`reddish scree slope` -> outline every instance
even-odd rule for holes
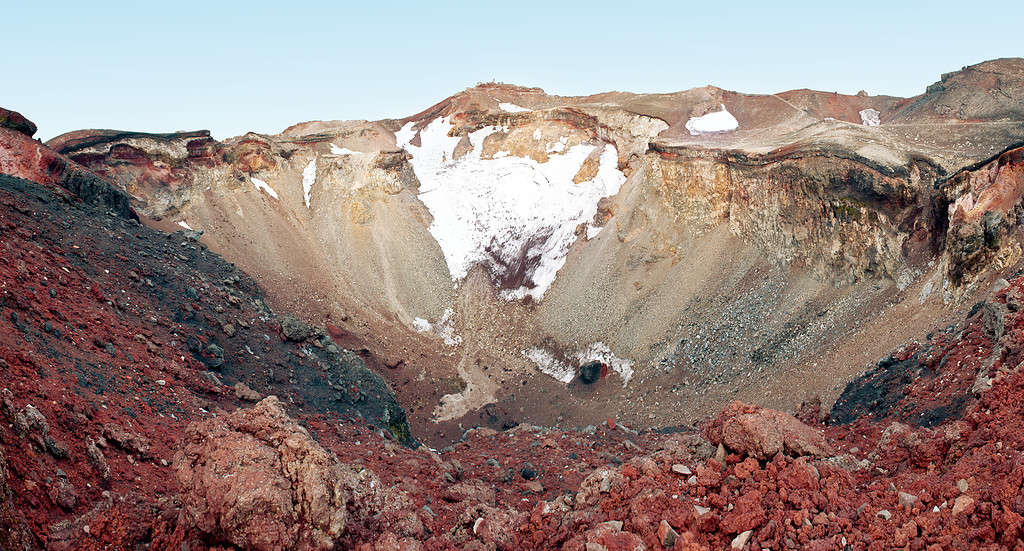
[[[351,417],[357,412],[384,425],[389,405],[366,407],[366,396],[341,400],[350,390],[343,387],[331,399],[347,407],[330,408],[310,373],[339,376],[319,354],[333,345],[319,337],[295,343],[279,337],[279,321],[264,307],[252,282],[181,233],[168,236],[83,203],[61,189],[0,176],[0,388],[0,457],[0,547],[7,549],[152,549],[261,548],[251,536],[271,527],[251,498],[289,496],[287,487],[227,486],[238,495],[213,495],[194,479],[182,484],[185,435],[213,435],[212,412],[240,427],[262,418],[245,401],[270,393],[279,395],[299,424],[283,422],[283,430],[312,436],[302,450],[325,448],[325,460],[355,467],[372,483],[353,482],[339,502],[347,517],[335,538],[300,540],[304,549],[566,549],[571,550],[680,549],[1024,549],[1024,439],[1022,435],[1024,386],[1024,277],[1016,277],[957,326],[935,332],[926,343],[907,345],[849,387],[823,427],[822,413],[809,406],[798,414],[809,426],[786,414],[737,403],[699,429],[670,434],[636,433],[610,422],[591,431],[565,431],[523,427],[502,433],[478,429],[441,454],[397,445],[380,430]],[[275,520],[298,541],[302,516],[331,507],[306,494],[293,503],[295,516]],[[199,457],[201,463],[245,469],[248,454],[262,449],[219,450],[224,456]],[[194,523],[184,511],[206,504],[215,528]],[[257,392],[221,386],[220,380],[251,381]],[[325,481],[298,478],[300,489]]]

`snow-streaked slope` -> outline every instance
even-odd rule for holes
[[[691,135],[698,135],[708,133],[726,132],[736,130],[739,125],[737,120],[726,108],[723,103],[720,111],[709,113],[699,117],[693,117],[688,120],[685,126]]]
[[[316,166],[316,159],[314,158],[307,164],[302,173],[302,181],[305,205],[308,209],[310,206],[310,195],[312,187],[315,181],[317,167]]]
[[[265,191],[268,194],[275,199],[278,199],[279,197],[276,191],[269,186],[266,182],[260,179],[254,177],[250,177],[251,183],[259,190]]]
[[[575,231],[579,225],[591,222],[600,199],[617,193],[626,178],[617,168],[617,152],[614,146],[605,143],[600,154],[598,173],[593,179],[576,184],[572,181],[585,160],[598,146],[587,144],[576,145],[542,163],[529,158],[507,156],[491,159],[481,159],[482,145],[486,137],[502,129],[490,125],[468,134],[473,150],[458,160],[451,160],[460,136],[448,136],[452,126],[448,118],[438,118],[420,130],[421,147],[410,144],[416,133],[411,122],[396,133],[397,144],[412,154],[411,163],[420,182],[420,198],[434,216],[430,231],[442,249],[453,281],[460,281],[476,263],[485,265],[494,279],[523,281],[522,286],[502,292],[508,300],[530,297],[539,301],[554,281],[576,236]]]

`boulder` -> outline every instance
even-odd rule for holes
[[[304,321],[291,315],[285,315],[281,317],[281,328],[284,338],[290,341],[297,342],[302,342],[314,337],[319,337],[324,335],[325,333],[322,329],[312,326]]]
[[[780,453],[792,456],[828,456],[833,454],[833,450],[825,440],[822,432],[801,422],[793,416],[782,412],[734,401],[715,419],[705,429],[706,435],[712,443],[721,444],[739,454],[760,459],[769,459]]]
[[[279,549],[332,550],[351,520],[350,510],[358,516],[372,517],[385,508],[385,501],[400,502],[401,497],[385,495],[380,481],[372,472],[339,463],[336,457],[314,440],[306,430],[289,417],[276,397],[269,396],[250,409],[240,409],[229,415],[191,424],[186,431],[180,451],[175,455],[174,466],[181,489],[182,508],[179,520],[187,529],[195,529],[213,540],[246,549],[263,550]]]

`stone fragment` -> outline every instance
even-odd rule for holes
[[[962,495],[957,497],[954,501],[952,509],[952,513],[955,517],[965,512],[969,513],[973,509],[974,499],[966,495]]]
[[[674,464],[671,468],[673,473],[679,474],[684,476],[688,476],[693,474],[689,467],[681,464]]]
[[[732,540],[730,548],[736,550],[741,550],[746,545],[752,534],[752,530],[748,530],[739,534]]]
[[[662,520],[659,525],[658,532],[657,531],[658,538],[663,547],[670,550],[674,545],[679,536],[679,535],[666,520]]]
[[[243,382],[239,382],[233,386],[235,395],[238,399],[250,402],[257,402],[262,399],[262,395],[251,388]]]

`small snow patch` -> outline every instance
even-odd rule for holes
[[[194,231],[192,227],[190,227],[188,223],[183,220],[177,222],[177,225],[187,230]]]
[[[456,346],[462,343],[462,337],[457,334],[453,325],[452,320],[454,316],[454,312],[452,308],[447,308],[438,322],[432,323],[423,318],[416,317],[413,321],[413,326],[416,331],[420,333],[433,333],[441,337],[447,346]]]
[[[541,140],[542,136],[542,132],[539,128],[534,130],[533,135],[532,135],[534,140]]]
[[[859,113],[861,117],[863,125],[868,126],[880,126],[880,112],[874,109],[869,108],[860,111]]]
[[[691,135],[695,135],[733,131],[739,127],[737,119],[721,104],[722,111],[709,113],[699,117],[693,117],[688,120],[685,126]]]
[[[568,138],[564,136],[560,137],[559,141],[548,145],[546,149],[546,153],[561,153],[565,151],[568,139]]]
[[[278,199],[279,197],[276,191],[271,188],[268,184],[262,180],[254,177],[251,177],[250,179],[254,186],[259,190],[265,191],[268,194],[275,199]]]
[[[316,160],[315,158],[309,162],[303,171],[302,176],[302,181],[305,205],[308,209],[310,206],[310,195],[311,189],[315,181],[316,171]]]
[[[523,112],[528,112],[532,110],[530,109],[513,104],[511,103],[503,102],[499,104],[499,108],[503,111],[512,113]]]
[[[559,360],[550,352],[538,347],[532,347],[521,351],[524,356],[536,365],[541,372],[552,377],[561,382],[567,384],[572,381],[575,376],[575,369],[571,366]]]
[[[351,150],[343,147],[339,147],[332,143],[330,145],[331,153],[337,155],[359,155],[363,153]]]

